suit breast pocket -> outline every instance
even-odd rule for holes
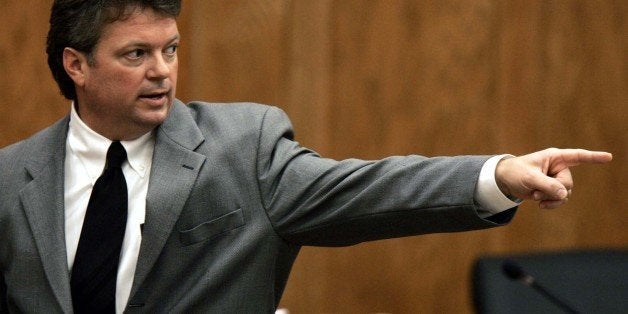
[[[180,241],[184,247],[213,238],[244,225],[244,215],[241,208],[217,218],[200,224],[190,229],[179,231]]]

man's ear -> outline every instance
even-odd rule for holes
[[[88,59],[87,55],[77,50],[72,48],[66,47],[63,51],[63,65],[66,72],[69,76],[74,82],[78,86],[83,86],[84,84],[86,72],[89,68]]]

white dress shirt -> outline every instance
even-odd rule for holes
[[[478,214],[483,218],[499,213],[507,209],[512,208],[521,204],[522,200],[517,199],[513,200],[502,193],[497,184],[495,178],[495,172],[497,164],[501,159],[515,157],[511,155],[506,154],[494,156],[487,160],[482,167],[476,187],[474,197],[481,209]]]
[[[96,181],[103,171],[106,161],[106,153],[112,141],[102,136],[91,129],[81,120],[72,104],[66,147],[65,172],[65,232],[68,268],[71,272],[90,195]],[[141,225],[145,222],[146,200],[155,141],[154,132],[150,132],[135,140],[121,142],[127,152],[127,160],[122,167],[129,195],[127,223],[121,253],[116,285],[116,313],[123,313],[129,298],[141,242]],[[518,205],[520,202],[509,200],[498,188],[494,175],[496,166],[499,161],[512,155],[499,155],[491,158],[483,165],[476,188],[475,199],[482,208],[478,214],[484,218]]]
[[[112,141],[91,130],[81,119],[72,105],[66,147],[65,172],[65,234],[68,268],[71,272],[88,203],[94,184],[103,171],[106,161],[106,153]],[[128,212],[126,229],[121,251],[116,287],[116,313],[122,313],[125,307],[129,297],[141,242],[141,226],[144,222],[146,205],[146,201],[154,144],[154,132],[150,132],[133,141],[120,141],[127,152],[127,160],[122,167],[127,185],[128,195]]]

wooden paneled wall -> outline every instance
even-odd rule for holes
[[[346,248],[304,248],[295,266],[281,305],[296,313],[357,313],[380,312],[405,313],[471,313],[469,270],[474,259],[483,254],[563,249],[628,246],[628,199],[625,193],[628,179],[628,2],[620,0],[579,1],[477,0],[376,0],[245,0],[228,1],[186,0],[178,24],[184,40],[180,51],[179,96],[182,100],[249,101],[274,104],[286,110],[293,120],[299,141],[327,156],[337,159],[351,157],[373,159],[391,155],[417,153],[432,156],[441,155],[509,153],[520,154],[550,146],[588,148],[613,152],[615,159],[610,165],[575,168],[575,193],[567,206],[553,211],[538,210],[533,204],[525,204],[508,227],[460,234],[440,234],[368,243]],[[47,68],[44,48],[50,1],[0,0],[0,148],[26,137],[68,113],[69,103],[60,96]]]

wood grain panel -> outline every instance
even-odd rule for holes
[[[369,159],[398,154],[448,155],[509,152],[517,155],[549,146],[590,148],[613,151],[616,160],[610,165],[578,168],[573,172],[577,185],[569,205],[554,211],[542,211],[529,204],[523,205],[515,220],[506,228],[458,234],[440,234],[368,243],[346,248],[304,248],[295,266],[281,305],[297,313],[364,313],[375,312],[414,313],[471,312],[469,271],[474,259],[483,254],[572,248],[628,247],[628,203],[622,190],[628,185],[628,138],[626,126],[628,121],[628,2],[617,0],[579,1],[473,0],[344,0],[296,1],[280,0],[220,1],[186,0],[178,25],[182,34],[178,96],[186,101],[199,99],[211,101],[252,101],[279,105],[292,117],[299,141],[331,158],[361,157]],[[21,1],[0,0],[0,147],[22,139],[67,113],[68,103],[59,94],[45,63],[44,45],[50,0],[44,5],[25,6]]]
[[[19,140],[23,139],[50,124],[65,114],[69,107],[69,102],[64,101],[47,67],[45,49],[45,43],[48,26],[49,11],[51,2],[47,1],[42,1],[32,5],[26,5],[21,1],[1,1],[0,23],[0,148]]]

